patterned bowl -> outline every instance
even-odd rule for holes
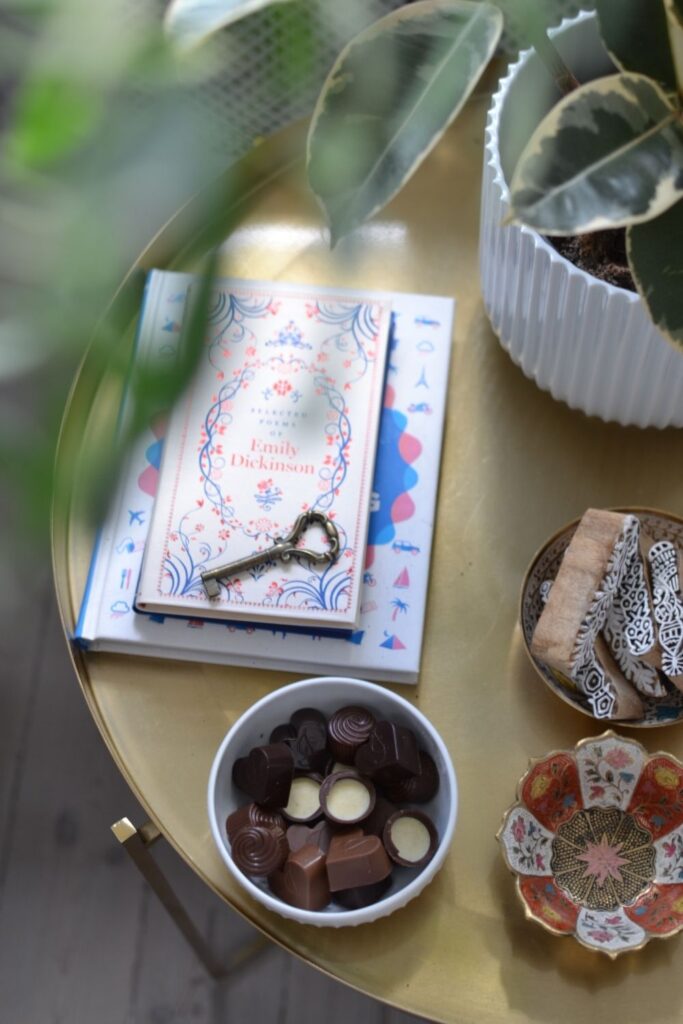
[[[668,938],[683,928],[683,764],[667,753],[648,754],[641,744],[608,731],[601,736],[580,741],[573,750],[554,752],[533,761],[518,785],[516,802],[506,811],[498,837],[506,863],[516,877],[516,888],[528,916],[556,935],[573,935],[582,945],[614,957],[624,951],[641,949],[652,937]]]
[[[596,718],[585,697],[568,678],[535,658],[530,649],[532,637],[543,607],[541,589],[544,581],[555,579],[565,552],[580,520],[575,519],[551,537],[534,557],[526,573],[522,586],[520,604],[520,618],[525,648],[531,662],[537,673],[550,689],[563,700],[591,718]],[[666,697],[655,698],[639,695],[644,706],[643,718],[623,722],[630,728],[665,726],[683,720],[683,693],[669,684]],[[637,515],[642,527],[655,541],[668,540],[683,549],[683,519],[669,513],[646,508],[630,507],[614,510]]]

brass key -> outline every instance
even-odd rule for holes
[[[306,511],[298,517],[290,533],[285,538],[277,538],[274,544],[269,548],[220,567],[200,573],[208,598],[214,598],[220,595],[219,580],[235,576],[264,562],[279,560],[288,563],[293,555],[306,558],[313,564],[331,564],[337,559],[340,549],[339,534],[335,523],[322,512],[314,511]],[[297,541],[312,524],[320,525],[324,530],[330,545],[327,550],[318,552],[305,548],[296,548]]]

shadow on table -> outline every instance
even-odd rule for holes
[[[511,1010],[537,1021],[566,1019],[599,1021],[610,1004],[615,1019],[625,1022],[673,1020],[678,1019],[683,998],[683,978],[671,970],[673,960],[678,951],[675,938],[664,942],[653,939],[643,950],[624,954],[613,961],[603,954],[586,949],[571,937],[553,936],[533,921],[527,921],[512,878],[500,857],[492,864],[489,881],[503,910],[504,928],[488,934],[490,952],[500,961],[501,980]],[[616,990],[627,985],[631,992],[614,1001]],[[588,1007],[579,991],[593,996],[588,1014]]]

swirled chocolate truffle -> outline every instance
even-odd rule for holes
[[[388,798],[397,803],[409,802],[414,803],[427,803],[438,792],[440,781],[437,766],[432,758],[426,751],[420,750],[419,755],[420,770],[419,774],[384,784],[384,790]]]
[[[240,807],[227,817],[226,830],[229,841],[232,843],[235,833],[247,825],[260,826],[271,829],[278,828],[285,832],[286,827],[284,819],[278,812],[261,807],[254,803],[250,803]]]
[[[356,752],[360,746],[366,742],[375,724],[375,719],[373,715],[368,709],[361,706],[347,706],[336,711],[330,719],[327,725],[328,748],[335,759],[349,765],[353,765]]]
[[[284,864],[289,854],[289,846],[284,832],[278,828],[266,828],[262,826],[247,825],[237,831],[231,843],[231,854],[236,865],[245,874],[255,876],[267,876],[272,874]]]

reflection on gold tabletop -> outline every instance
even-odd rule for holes
[[[588,507],[643,505],[683,512],[682,441],[678,432],[639,431],[601,423],[570,411],[528,382],[499,347],[485,317],[478,288],[477,245],[479,181],[487,96],[476,96],[407,188],[379,217],[329,254],[318,209],[305,187],[301,164],[293,174],[273,178],[254,198],[245,219],[223,251],[227,271],[245,277],[451,295],[458,300],[449,399],[421,681],[419,686],[397,688],[435,722],[451,751],[458,776],[461,804],[452,852],[442,872],[415,902],[386,920],[355,929],[328,931],[289,923],[251,902],[229,876],[212,844],[205,807],[207,777],[213,754],[226,730],[251,703],[294,675],[74,651],[75,666],[87,703],[121,771],[162,832],[207,883],[276,941],[342,980],[409,1011],[460,1024],[585,1021],[674,1022],[683,1003],[683,974],[670,966],[679,942],[656,943],[613,964],[566,939],[553,938],[525,921],[493,837],[529,756],[570,746],[590,731],[592,723],[557,700],[537,679],[524,654],[516,624],[519,588],[526,565],[545,537]],[[56,509],[54,527],[55,575],[66,630],[72,630],[84,587],[93,537],[78,522],[78,488],[70,509]],[[60,459],[72,459],[102,413],[86,363],[66,415]],[[178,248],[182,222],[167,228],[144,255],[141,266],[163,265]],[[683,731],[671,727],[644,741],[683,756]],[[265,145],[262,154],[277,166],[281,147],[301,143],[297,127]]]

